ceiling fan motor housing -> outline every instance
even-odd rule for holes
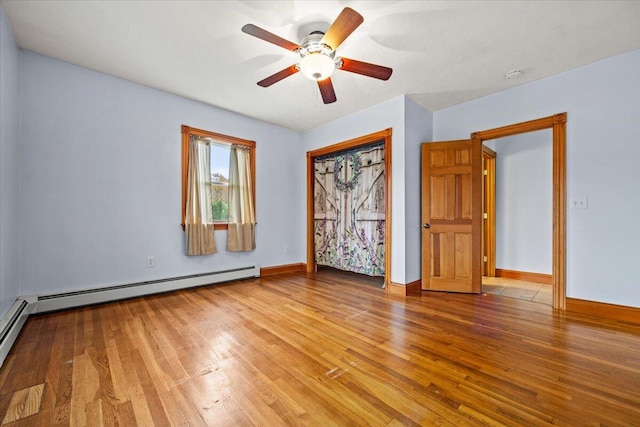
[[[296,49],[301,58],[301,62],[297,66],[306,76],[315,80],[322,80],[330,76],[334,69],[339,67],[339,59],[335,60],[335,50],[326,44],[321,43],[325,33],[318,31],[314,31],[305,38],[300,48]],[[314,63],[312,67],[305,66],[310,63]],[[307,72],[306,68],[310,68],[312,70]]]

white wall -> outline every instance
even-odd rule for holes
[[[552,214],[553,198],[552,159],[552,130],[547,129],[539,131],[502,138],[495,140],[496,162],[496,268],[545,274],[552,274]]]
[[[20,244],[18,227],[19,219],[19,173],[18,169],[19,121],[19,52],[2,8],[0,6],[0,318],[2,318],[19,294],[19,248]]]
[[[434,140],[466,138],[473,132],[538,118],[567,111],[567,197],[588,197],[588,210],[567,210],[567,296],[575,298],[640,307],[640,290],[637,273],[634,268],[640,258],[640,168],[637,163],[640,158],[640,49],[502,92],[434,113]]]
[[[420,106],[409,98],[405,96],[405,180],[406,184],[405,205],[405,277],[406,283],[410,283],[421,278],[421,237],[423,230],[421,223],[421,143],[433,141],[433,114]]]
[[[268,266],[298,262],[303,249],[297,232],[305,219],[291,207],[304,198],[304,185],[295,168],[281,167],[301,161],[294,148],[300,146],[302,136],[295,132],[29,52],[22,52],[20,193],[21,231],[21,294],[33,294],[172,277],[253,265]],[[226,231],[216,232],[218,254],[202,257],[185,257],[181,226],[181,124],[257,141],[256,168],[257,249],[250,253],[226,253],[225,248]],[[145,268],[146,256],[156,256],[156,268]],[[284,244],[291,245],[291,254],[284,254]]]

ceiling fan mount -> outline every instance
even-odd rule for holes
[[[325,33],[318,31],[314,31],[304,38],[302,44],[294,51],[303,57],[309,54],[316,53],[320,53],[329,56],[335,56],[335,51],[330,46],[322,42]]]
[[[303,39],[302,45],[298,45],[252,24],[248,24],[242,27],[243,32],[297,53],[300,57],[299,63],[290,66],[258,82],[260,87],[268,87],[300,71],[308,78],[317,82],[325,105],[337,101],[330,77],[335,69],[339,69],[383,80],[388,80],[393,72],[391,68],[345,58],[336,57],[336,49],[365,19],[354,10],[347,7],[340,14],[325,33],[321,31],[313,31]]]

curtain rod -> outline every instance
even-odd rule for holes
[[[314,157],[314,162],[317,162],[343,155],[345,155],[358,152],[369,151],[379,147],[384,147],[385,145],[384,139],[380,141],[368,144],[340,151],[327,154],[322,156]]]
[[[205,142],[211,145],[215,145],[228,148],[235,147],[240,149],[244,149],[248,150],[249,148],[248,146],[231,142],[219,141],[215,139],[210,137],[204,136],[191,135],[191,138],[197,139]]]

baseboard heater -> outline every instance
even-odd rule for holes
[[[0,321],[0,367],[3,363],[18,335],[22,327],[33,310],[33,304],[35,301],[31,301],[27,299],[20,298],[15,301],[6,314]]]
[[[260,268],[256,266],[207,273],[127,284],[53,294],[38,295],[34,313],[39,313],[106,302],[194,287],[260,276]]]
[[[0,367],[2,365],[26,320],[30,314],[40,313],[89,305],[165,292],[261,276],[259,266],[249,267],[156,280],[60,293],[19,297],[8,311],[0,320]]]

